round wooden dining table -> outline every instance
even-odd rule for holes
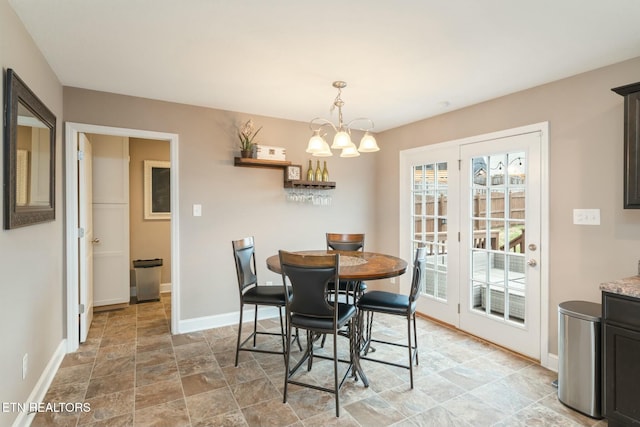
[[[339,278],[345,280],[353,280],[360,281],[384,279],[399,276],[405,273],[407,268],[407,262],[400,258],[384,254],[371,252],[351,251],[321,250],[309,250],[307,251],[295,251],[296,254],[315,255],[340,254]],[[266,263],[269,270],[279,274],[281,273],[279,255],[276,254],[267,258]]]
[[[351,251],[321,250],[311,250],[307,251],[296,251],[295,254],[314,255],[340,254],[338,275],[340,279],[359,281],[384,279],[399,276],[405,273],[407,268],[407,262],[400,258],[384,254],[371,252]],[[354,367],[362,380],[366,388],[370,385],[360,363],[360,351],[354,351],[353,357]],[[276,273],[281,274],[281,269],[279,255],[271,255],[266,261],[268,269]],[[361,316],[356,316],[359,320],[355,323],[358,329],[358,336],[362,336]]]

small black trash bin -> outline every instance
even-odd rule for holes
[[[568,301],[559,304],[558,341],[558,399],[565,405],[593,418],[602,418],[601,349],[601,304],[583,301]]]
[[[143,301],[156,300],[160,300],[160,294],[161,268],[163,264],[163,260],[159,258],[154,259],[140,260],[133,260],[136,293],[138,302]]]

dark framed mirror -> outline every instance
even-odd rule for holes
[[[55,220],[55,155],[56,117],[37,97],[12,69],[7,69],[5,81],[5,91],[4,168],[3,172],[4,198],[4,228],[9,229]]]

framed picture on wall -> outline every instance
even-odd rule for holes
[[[144,160],[144,220],[167,220],[171,219],[170,204],[170,161]]]

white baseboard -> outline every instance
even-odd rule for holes
[[[43,402],[45,395],[51,384],[59,367],[63,360],[66,353],[67,344],[64,338],[59,344],[30,394],[26,402],[36,402],[38,403]],[[12,425],[14,427],[20,427],[29,426],[35,417],[35,413],[20,412]]]
[[[116,298],[114,299],[104,300],[98,301],[94,301],[94,307],[99,307],[111,305],[122,304],[127,304],[130,302],[130,298],[124,299],[120,298]]]
[[[555,372],[559,371],[558,370],[558,356],[554,354],[549,353],[547,359],[547,364],[542,366],[544,367]]]
[[[180,320],[178,323],[178,329],[177,333],[187,333],[237,324],[239,319],[239,311],[218,315],[201,317],[192,319]],[[274,307],[261,307],[258,311],[258,319],[260,320],[278,317],[278,310]],[[244,311],[243,320],[245,322],[252,321],[254,317],[254,309],[248,309]]]

